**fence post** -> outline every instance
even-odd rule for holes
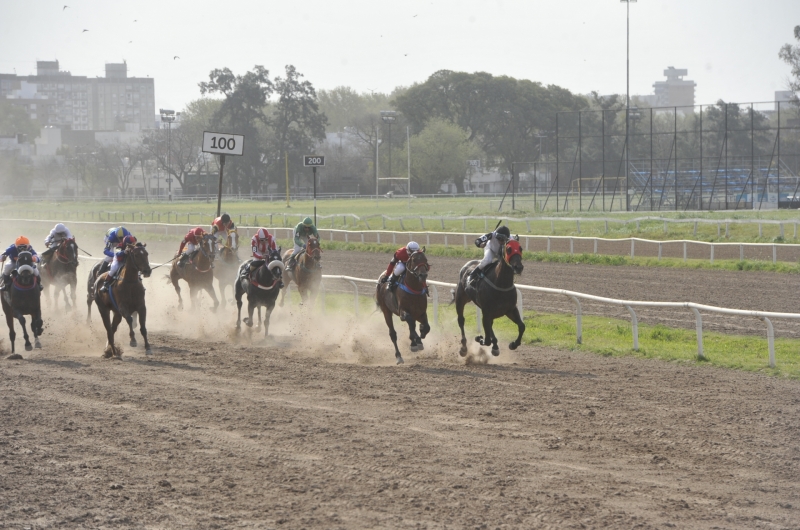
[[[354,298],[355,316],[358,317],[359,315],[359,308],[358,291],[358,287],[357,285],[354,281],[350,280],[346,280],[353,286],[354,290]]]
[[[361,242],[363,245],[364,241],[364,233],[362,232],[360,234],[361,238]]]
[[[596,256],[597,252],[598,244],[598,239],[596,238],[594,238],[594,245],[593,252]]]
[[[466,234],[463,234],[463,248],[466,249],[467,247],[467,245]]]
[[[683,245],[683,261],[686,262],[687,260],[687,244],[684,240]]]
[[[380,232],[376,232],[377,239],[377,243],[380,244],[381,242],[380,236],[381,234]]]
[[[551,239],[548,235],[547,240],[547,251],[546,251],[549,255],[551,248]]]
[[[740,255],[740,261],[743,261],[744,259],[743,245],[741,244],[739,245]]]
[[[321,306],[321,313],[325,315],[326,309],[326,293],[324,285],[324,282],[320,282]]]
[[[441,229],[444,231],[445,228],[443,216],[442,218],[441,216],[440,221],[441,225]]]
[[[719,222],[717,224],[717,237],[719,238],[721,234],[721,226]]]
[[[633,351],[639,351],[638,334],[638,320],[635,312],[631,306],[625,305],[631,315],[631,319],[633,340]]]
[[[702,317],[698,310],[694,307],[690,307],[695,316],[696,324],[697,345],[698,359],[704,359],[703,346],[703,338]]]
[[[517,293],[517,307],[521,320],[523,317],[523,305],[522,292],[520,289],[516,289]]]
[[[577,344],[582,344],[582,308],[580,302],[578,298],[572,295],[568,295],[573,301],[576,305],[576,338]]]
[[[429,246],[430,246],[430,234],[428,233],[426,233],[426,245]]]
[[[777,260],[777,247],[774,243],[772,246],[772,253],[773,255],[772,260],[773,264],[775,264]]]
[[[420,221],[423,232],[424,231],[426,230],[424,223],[424,219],[421,217],[420,216]]]
[[[570,237],[570,255],[573,255],[574,251],[574,241],[572,237]]]
[[[530,220],[528,219],[525,220],[527,231],[529,234],[531,231],[530,224]]]
[[[444,236],[444,244],[447,249],[448,246],[448,236],[446,233]]]
[[[385,231],[386,227],[386,219],[384,215],[381,215],[382,221],[382,227]]]
[[[759,232],[759,236],[757,237],[761,238],[762,236],[762,224],[760,221],[758,224]]]
[[[774,340],[774,329],[772,324],[769,318],[765,317],[758,317],[767,324],[767,336],[768,340],[769,360],[769,366],[774,369],[776,365],[775,361]]]
[[[344,231],[345,235],[345,242],[348,243],[349,241],[349,233],[348,231]]]
[[[439,301],[438,290],[435,285],[431,285],[433,302],[433,319],[434,325],[438,325],[438,319]]]
[[[635,239],[631,238],[631,245],[630,258],[633,259],[634,259],[635,255]]]
[[[710,246],[710,264],[713,264],[714,260],[714,248],[715,248],[713,243],[711,243]]]
[[[662,257],[662,246],[663,246],[662,242],[659,242],[658,251],[658,260],[660,261]]]

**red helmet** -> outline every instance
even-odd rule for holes
[[[265,228],[259,228],[257,232],[257,238],[260,240],[267,240],[271,239],[271,235],[267,229]]]
[[[122,242],[124,246],[131,245],[135,245],[137,241],[137,239],[132,235],[127,235],[129,236],[125,236]]]
[[[197,237],[201,237],[205,235],[206,234],[205,230],[201,227],[196,227],[189,232],[193,234],[193,235]]]

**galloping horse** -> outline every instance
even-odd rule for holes
[[[383,313],[395,351],[396,363],[400,365],[404,362],[397,345],[397,334],[394,327],[392,314],[399,316],[401,320],[407,323],[410,331],[411,351],[416,352],[424,349],[422,340],[431,329],[427,317],[427,286],[426,282],[429,268],[424,248],[412,253],[409,257],[403,277],[399,283],[395,292],[390,291],[388,282],[379,281],[376,290],[376,303]],[[416,322],[420,322],[420,336],[416,331]],[[381,280],[386,275],[385,271],[381,276]]]
[[[121,353],[114,343],[114,335],[123,317],[129,325],[130,346],[136,347],[137,343],[133,329],[133,321],[132,314],[137,312],[141,334],[144,338],[146,355],[151,355],[152,351],[147,337],[146,321],[145,289],[139,276],[140,272],[144,277],[149,277],[152,271],[145,245],[141,243],[126,246],[124,251],[126,259],[119,273],[118,279],[109,287],[106,293],[98,292],[109,273],[103,273],[97,278],[94,287],[95,301],[107,333],[107,345],[104,352],[104,358],[114,357],[121,358]],[[113,322],[110,317],[110,312],[114,313]]]
[[[285,296],[291,282],[295,283],[302,299],[301,303],[305,302],[310,291],[312,305],[317,296],[322,275],[322,267],[320,263],[321,251],[319,240],[313,236],[309,236],[306,247],[301,256],[297,259],[295,267],[292,271],[287,272],[286,276],[287,280],[281,294],[279,305],[283,307]],[[284,253],[283,260],[284,264],[288,263],[290,258],[293,253],[293,249],[289,249]]]
[[[494,320],[504,315],[518,325],[518,338],[509,344],[509,349],[514,350],[520,345],[525,326],[516,304],[517,298],[514,276],[522,273],[523,269],[521,248],[519,242],[512,238],[502,248],[502,256],[494,266],[489,266],[484,278],[475,286],[468,284],[469,273],[479,264],[477,260],[470,261],[462,267],[455,297],[457,315],[462,337],[460,355],[465,356],[467,352],[467,343],[464,330],[464,306],[470,301],[476,304],[482,310],[482,321],[485,337],[479,336],[474,339],[482,345],[492,345],[491,353],[495,356],[499,355],[497,340],[492,328]]]
[[[192,306],[194,308],[198,292],[203,289],[210,295],[214,303],[212,311],[216,311],[219,304],[213,285],[214,274],[213,269],[216,251],[214,247],[215,241],[212,235],[206,233],[200,243],[194,257],[183,266],[179,268],[177,258],[172,264],[169,277],[179,297],[179,309],[183,309],[183,302],[179,282],[180,278],[187,282],[189,286]],[[176,253],[176,259],[180,253]]]
[[[50,299],[50,284],[54,289],[54,303],[56,308],[59,293],[63,293],[66,310],[71,310],[76,304],[76,299],[78,256],[78,247],[74,238],[62,240],[50,260],[41,267],[41,278],[44,291],[49,307]],[[70,285],[70,297],[72,301],[71,306],[67,298],[66,285]]]
[[[26,351],[31,351],[33,347],[30,342],[24,315],[32,315],[31,328],[34,335],[35,348],[41,348],[39,337],[43,331],[43,322],[41,317],[40,292],[38,281],[33,272],[32,256],[30,252],[20,252],[17,259],[17,269],[12,272],[13,282],[9,292],[2,292],[1,303],[8,327],[12,356],[15,351],[15,342],[14,317],[19,321],[23,329]],[[22,358],[18,356],[13,358]]]
[[[264,328],[264,338],[268,336],[270,317],[275,305],[280,290],[283,286],[282,279],[284,265],[280,258],[280,251],[271,254],[268,260],[252,273],[247,273],[252,259],[248,260],[241,265],[235,285],[235,295],[238,311],[236,327],[237,333],[241,328],[242,295],[246,293],[248,302],[248,316],[243,320],[248,327],[253,327],[253,311],[258,308],[259,318],[259,324],[261,319],[261,307],[265,307]]]
[[[223,245],[219,250],[218,257],[214,269],[214,276],[217,280],[220,293],[221,304],[223,308],[226,306],[225,289],[230,286],[235,291],[234,285],[236,281],[240,263],[238,255],[238,234],[235,229],[228,231]]]

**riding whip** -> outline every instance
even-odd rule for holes
[[[177,255],[179,256],[176,256],[172,259],[166,262],[151,268],[151,270],[154,270],[162,266],[169,264],[173,262],[177,259],[181,257],[181,254]]]
[[[83,252],[87,255],[91,257],[93,255],[89,253],[82,249],[83,248],[78,247],[79,250]]]

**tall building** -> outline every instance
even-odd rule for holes
[[[688,69],[677,69],[671,66],[664,70],[664,74],[667,78],[667,81],[658,81],[654,83],[656,104],[653,106],[662,107],[680,107],[693,106],[695,102],[695,92],[696,82],[689,80],[684,80],[682,77],[688,75]]]
[[[136,130],[152,128],[155,111],[154,96],[154,80],[150,78],[137,78],[127,77],[127,63],[106,63],[106,77],[73,76],[69,71],[60,71],[58,61],[37,61],[37,75],[21,76],[13,74],[0,74],[0,96],[25,109],[30,117],[43,125],[75,130]]]

